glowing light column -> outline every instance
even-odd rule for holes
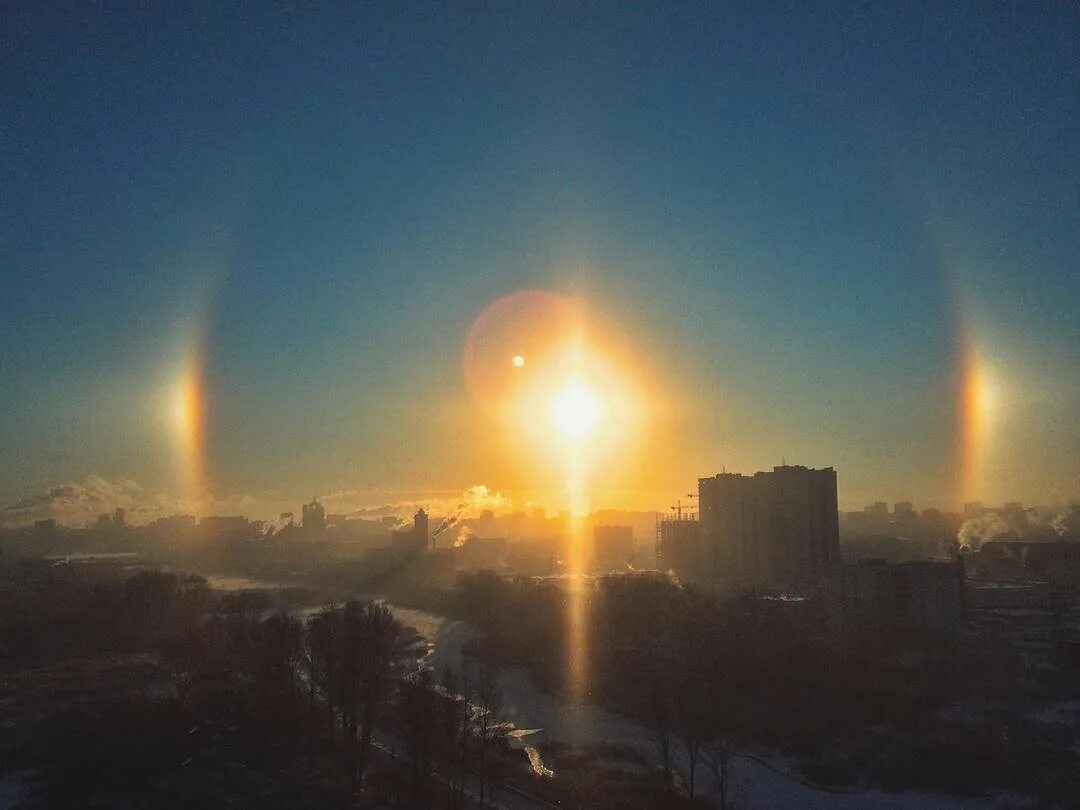
[[[607,408],[603,397],[592,387],[580,379],[571,379],[559,388],[551,398],[550,415],[552,424],[562,439],[566,471],[566,494],[570,508],[569,540],[566,553],[568,622],[567,629],[568,684],[571,696],[581,698],[587,682],[588,644],[585,610],[587,583],[585,578],[587,558],[586,550],[588,541],[586,534],[585,517],[590,508],[589,488],[589,440],[603,421]]]

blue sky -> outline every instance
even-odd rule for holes
[[[839,467],[842,500],[854,506],[873,497],[953,504],[959,334],[967,335],[993,370],[1001,401],[977,496],[1060,500],[1080,494],[1080,323],[1080,50],[1080,12],[1074,4],[937,3],[873,10],[849,4],[406,4],[381,6],[128,8],[13,4],[0,28],[0,267],[5,315],[0,330],[0,501],[12,501],[56,483],[100,475],[167,489],[174,473],[161,395],[197,332],[203,336],[210,403],[207,450],[215,491],[279,500],[351,488],[463,488],[479,483],[512,491],[519,485],[465,395],[459,360],[466,329],[487,303],[514,290],[537,288],[583,297],[622,323],[670,390],[680,444],[663,480],[644,475],[641,490],[667,495],[722,467],[750,472],[786,460]]]

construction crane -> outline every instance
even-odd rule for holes
[[[675,514],[677,520],[683,520],[683,506],[680,498],[677,502],[677,504],[669,507]],[[687,519],[692,518],[693,514],[692,509],[692,504],[687,506]],[[685,496],[691,500],[695,500],[697,497],[695,494],[691,493]]]

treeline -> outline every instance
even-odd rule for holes
[[[493,773],[511,768],[495,670],[470,663],[436,677],[425,665],[426,644],[382,603],[353,601],[298,616],[275,609],[263,592],[215,593],[201,578],[152,570],[129,575],[119,568],[86,568],[75,575],[69,567],[29,566],[17,589],[3,593],[3,634],[5,672],[34,685],[36,705],[15,705],[19,735],[1,747],[14,765],[39,773],[42,797],[50,807],[137,801],[142,806],[208,806],[320,807],[349,805],[359,796],[394,807],[464,807],[470,796],[489,796]],[[82,678],[83,669],[91,673],[76,701],[65,683]],[[38,668],[47,649],[51,668],[45,677]],[[41,678],[57,680],[54,692]]]
[[[377,756],[382,759],[384,783],[376,786],[376,792],[410,806],[459,808],[465,805],[467,787],[472,785],[482,800],[488,791],[491,759],[505,746],[505,726],[498,718],[501,703],[496,675],[491,667],[467,664],[444,672],[439,682],[422,660],[427,646],[382,603],[354,601],[324,607],[304,621],[281,612],[259,619],[257,602],[242,591],[190,633],[176,639],[165,653],[180,702],[191,707],[230,705],[270,739],[294,746],[302,740],[307,750],[328,751],[352,790],[364,788]]]
[[[964,720],[963,705],[977,710],[1008,695],[1014,668],[990,652],[958,640],[928,634],[875,632],[856,636],[831,631],[823,605],[750,596],[726,600],[654,575],[608,577],[581,597],[587,660],[588,693],[612,709],[638,717],[652,732],[657,758],[672,785],[677,774],[687,793],[694,797],[705,775],[724,806],[729,802],[731,751],[743,747],[779,750],[802,761],[809,778],[840,785],[865,780],[892,788],[912,787],[970,793],[991,783],[1016,785],[1011,775],[1021,753],[1004,744],[1003,728],[993,723]],[[505,580],[487,571],[461,578],[457,598],[464,617],[485,631],[484,651],[495,659],[530,667],[544,687],[555,690],[564,686],[571,640],[567,589],[547,582]],[[888,729],[889,741],[865,745],[875,729]]]
[[[0,662],[12,666],[38,665],[77,654],[119,653],[143,650],[158,644],[162,639],[201,620],[211,600],[205,578],[191,575],[154,571],[129,574],[120,564],[66,565],[35,559],[7,560],[0,568]]]

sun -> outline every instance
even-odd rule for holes
[[[603,419],[606,407],[603,397],[592,387],[578,380],[571,380],[561,386],[551,398],[550,413],[552,424],[561,435],[568,439],[577,440],[585,439],[597,429]]]
[[[512,361],[513,366],[517,368],[522,368],[525,364],[525,359],[521,354],[513,356]]]

